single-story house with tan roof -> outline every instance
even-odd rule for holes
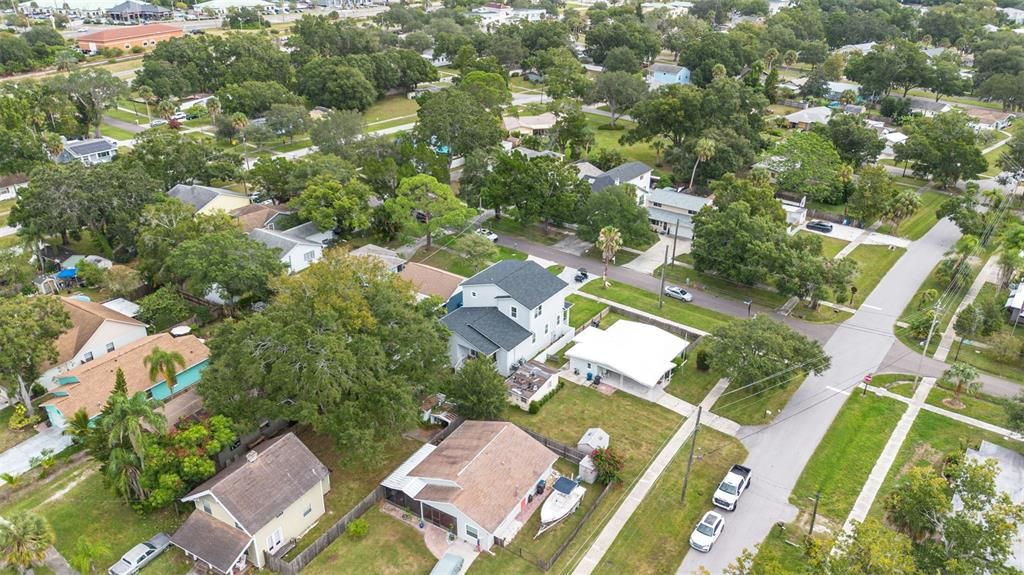
[[[258,203],[253,203],[235,209],[231,211],[231,215],[238,221],[244,233],[248,233],[256,229],[262,228],[275,229],[274,221],[283,215],[287,215],[293,213],[292,211],[283,206],[269,205]]]
[[[510,132],[517,132],[524,135],[535,134],[540,135],[553,128],[557,122],[557,118],[552,112],[546,112],[541,114],[533,116],[521,116],[519,117],[507,116],[503,118],[503,125],[504,129]]]
[[[244,571],[247,563],[262,569],[266,562],[265,554],[275,554],[288,543],[300,537],[317,523],[325,513],[324,495],[331,489],[328,468],[291,432],[260,444],[246,455],[191,491],[180,501],[195,504],[195,510],[171,538],[171,543],[183,550],[186,555],[214,572],[226,575]]]
[[[58,385],[57,378],[70,370],[98,359],[115,350],[147,337],[147,329],[145,324],[96,302],[86,301],[72,297],[62,297],[61,302],[71,321],[71,327],[59,336],[55,344],[58,354],[57,360],[54,364],[46,366],[39,381],[46,389],[51,389]]]
[[[460,285],[466,278],[453,273],[424,264],[410,261],[406,263],[404,267],[399,274],[402,278],[412,283],[419,295],[424,297],[435,296],[446,302],[458,290]]]
[[[489,549],[498,541],[509,542],[529,518],[520,516],[539,482],[551,478],[557,455],[517,426],[508,422],[466,421],[437,446],[425,444],[382,482],[387,500],[485,550]]]
[[[138,340],[67,372],[57,379],[58,385],[52,392],[54,397],[42,404],[54,427],[61,427],[80,410],[84,410],[91,420],[98,417],[114,388],[117,368],[121,369],[124,373],[129,395],[143,391],[152,400],[165,400],[184,391],[197,383],[208,363],[210,352],[206,345],[193,335],[175,337],[165,332]],[[149,369],[143,360],[157,347],[165,351],[180,353],[185,360],[185,365],[176,375],[177,381],[173,389],[161,375],[156,383],[149,378]]]

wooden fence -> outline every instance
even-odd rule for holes
[[[519,427],[525,432],[538,441],[546,446],[558,456],[578,464],[581,460],[590,453],[582,451],[573,446],[568,445],[534,432],[528,429]]]
[[[266,555],[266,567],[282,575],[296,575],[318,555],[346,531],[349,524],[360,517],[385,497],[383,487],[379,486],[361,501],[305,549],[290,561],[270,555]]]

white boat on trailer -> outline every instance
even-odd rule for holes
[[[540,510],[541,518],[541,526],[535,538],[556,525],[572,513],[577,510],[586,492],[586,488],[577,480],[575,481],[566,477],[558,477],[553,486],[553,491],[544,502]]]

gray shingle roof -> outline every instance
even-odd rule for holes
[[[461,336],[481,353],[485,355],[490,355],[499,349],[511,350],[531,336],[530,332],[494,307],[461,307],[443,317],[442,322],[453,332]]]
[[[660,63],[656,63],[650,66],[650,70],[653,72],[657,72],[676,75],[685,68],[680,66],[669,64]]]
[[[529,309],[535,308],[567,286],[565,282],[558,278],[533,261],[504,260],[493,265],[464,281],[462,285],[496,285],[519,303]]]
[[[227,195],[241,197],[241,195],[226,189],[206,186],[183,184],[179,183],[170,189],[167,194],[191,205],[197,210],[201,209],[220,195]]]
[[[328,470],[294,433],[288,433],[266,442],[254,449],[258,455],[252,462],[243,457],[194,489],[184,500],[190,500],[208,490],[213,495],[249,533],[255,533],[280,513],[314,487],[329,474]]]
[[[280,232],[266,229],[255,229],[248,233],[249,238],[262,244],[270,248],[276,248],[281,250],[280,256],[286,254],[295,247],[302,244],[313,244],[298,238],[290,237]]]
[[[698,211],[712,202],[707,198],[679,192],[671,188],[659,188],[649,193],[648,198],[649,203],[656,203],[680,209]]]
[[[232,526],[222,522],[199,510],[195,510],[181,527],[172,536],[171,541],[174,545],[210,564],[221,573],[227,573],[242,553],[250,544],[251,538]]]
[[[74,157],[86,156],[97,153],[116,149],[116,145],[102,138],[77,141],[69,141],[65,143],[64,150]]]
[[[597,192],[613,185],[624,183],[641,176],[644,174],[652,171],[652,169],[642,162],[636,161],[632,161],[616,167],[600,176],[595,179],[592,185],[592,191]]]
[[[108,14],[164,14],[169,12],[168,9],[145,2],[141,2],[136,0],[127,0],[107,10]]]

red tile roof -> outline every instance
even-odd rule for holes
[[[105,29],[77,37],[75,41],[82,42],[107,42],[132,39],[149,36],[171,33],[176,33],[183,34],[182,29],[172,25],[156,23],[157,24],[151,24],[121,27]]]

